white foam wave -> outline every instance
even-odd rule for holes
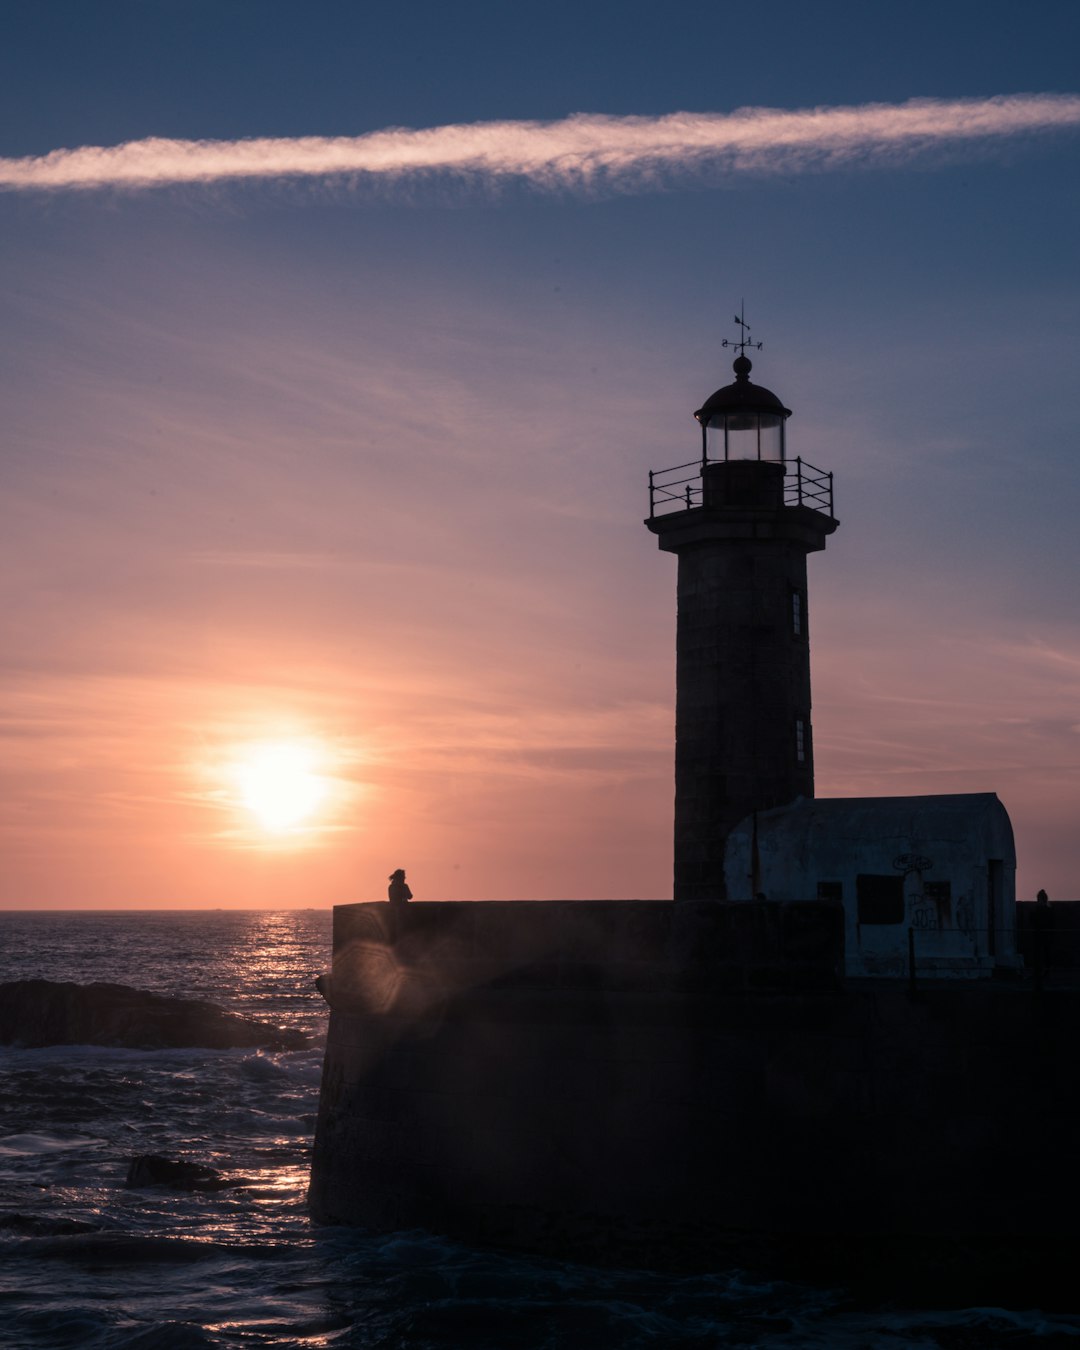
[[[76,1149],[97,1148],[105,1145],[105,1140],[91,1136],[25,1132],[0,1137],[0,1157],[12,1158],[63,1152]]]

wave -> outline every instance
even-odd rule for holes
[[[119,1232],[81,1232],[57,1235],[20,1237],[17,1246],[8,1247],[8,1255],[20,1254],[41,1259],[61,1260],[101,1267],[127,1267],[149,1264],[188,1264],[232,1257],[228,1248],[205,1239]],[[8,1244],[0,1243],[0,1251]]]
[[[59,1216],[36,1215],[14,1212],[0,1216],[0,1232],[13,1236],[32,1237],[54,1237],[99,1231],[103,1224]]]
[[[27,1157],[78,1149],[97,1148],[104,1146],[106,1141],[99,1138],[81,1135],[61,1135],[49,1132],[24,1132],[0,1137],[0,1158]]]
[[[119,1335],[110,1341],[111,1350],[213,1350],[222,1343],[202,1329],[187,1322],[171,1321],[152,1327]]]
[[[244,1058],[240,1065],[240,1070],[244,1077],[253,1082],[277,1082],[291,1078],[290,1069],[260,1049],[255,1055]]]

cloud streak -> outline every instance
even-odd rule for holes
[[[42,156],[0,159],[0,190],[29,191],[116,188],[136,189],[187,183],[208,184],[233,180],[321,179],[396,182],[420,175],[447,174],[495,184],[515,180],[554,190],[644,186],[668,175],[690,172],[739,173],[795,172],[909,161],[936,149],[1080,127],[1080,95],[1024,94],[973,100],[913,100],[903,103],[795,110],[748,108],[725,114],[675,113],[659,117],[576,115],[557,121],[504,121],[444,126],[421,130],[393,128],[355,137],[256,138],[237,141],[194,141],[154,138],[113,146],[55,150]]]

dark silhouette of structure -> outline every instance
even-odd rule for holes
[[[838,524],[832,513],[832,475],[786,458],[785,423],[791,413],[774,393],[750,381],[751,362],[742,349],[734,364],[735,381],[712,394],[695,414],[701,428],[701,460],[650,474],[650,514],[645,524],[658,538],[659,547],[678,556],[678,591],[674,862],[674,900],[727,899],[724,869],[725,848],[730,831],[749,814],[814,795],[806,558],[822,548]]]
[[[332,972],[324,986],[331,1012],[308,1199],[315,1219],[387,1230],[421,1227],[488,1244],[644,1264],[742,1262],[752,1243],[828,1237],[856,1254],[878,1243],[923,1254],[944,1242],[992,1239],[1011,1269],[1018,1235],[1073,1242],[1080,1172],[1069,1164],[1080,1089],[1070,1050],[1080,1032],[1080,1001],[1050,989],[1035,994],[1015,976],[1012,833],[1005,810],[992,793],[904,798],[814,799],[806,562],[835,529],[831,475],[785,455],[786,409],[771,391],[752,384],[743,321],[734,380],[699,408],[701,458],[651,476],[648,527],[678,560],[675,901],[467,902],[337,906]],[[1016,1142],[1039,1121],[1040,1147],[1016,1174]],[[979,1247],[974,1268],[990,1270]]]
[[[749,331],[741,315],[733,382],[716,391],[695,414],[701,429],[700,459],[650,474],[649,529],[678,560],[674,857],[675,901],[830,901],[845,909],[846,974],[893,978],[919,970],[932,977],[983,978],[996,969],[1016,969],[1013,835],[1008,814],[993,793],[815,800],[806,558],[836,530],[832,474],[786,455],[786,422],[792,413],[773,392],[750,381]]]

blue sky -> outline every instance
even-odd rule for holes
[[[821,794],[998,790],[1017,826],[1021,893],[1076,894],[1080,658],[1075,383],[1080,135],[1072,124],[878,151],[754,163],[667,161],[653,172],[551,183],[476,168],[383,176],[227,177],[149,187],[11,187],[0,195],[3,223],[0,397],[6,410],[4,607],[13,637],[5,667],[7,904],[314,903],[363,898],[404,863],[420,897],[669,895],[674,568],[643,529],[645,472],[694,455],[693,409],[729,375],[721,342],[741,301],[764,344],[754,371],[792,407],[791,447],[836,474],[840,531],[810,566],[818,788]],[[896,5],[421,5],[122,3],[10,5],[5,13],[0,100],[5,160],[159,137],[183,141],[363,136],[393,127],[497,126],[594,114],[647,119],[759,109],[854,108],[1077,93],[1080,10],[1074,3]],[[226,769],[250,744],[307,737],[336,801],[317,828],[265,840],[233,805]]]
[[[1079,17],[1069,0],[1016,5],[990,0],[869,6],[856,1],[725,6],[709,3],[551,3],[541,6],[489,3],[313,4],[302,6],[283,0],[106,0],[96,5],[51,0],[6,6],[3,101],[9,154],[29,154],[71,144],[107,144],[151,134],[199,138],[310,134],[353,134],[392,125],[422,126],[499,117],[558,118],[573,110],[656,115],[679,109],[714,111],[761,104],[784,107],[1073,89]]]

